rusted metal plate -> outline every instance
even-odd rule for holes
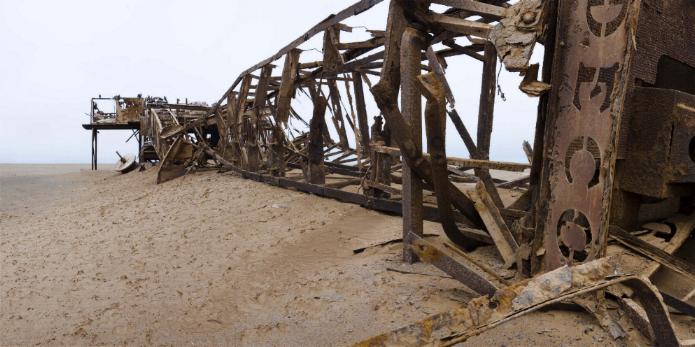
[[[616,145],[626,87],[622,77],[627,70],[632,43],[630,32],[634,6],[639,5],[639,0],[613,0],[609,2],[589,0],[560,1],[559,8],[556,50],[553,77],[553,88],[550,98],[552,120],[546,130],[547,145],[546,149],[548,177],[547,183],[547,214],[544,219],[545,266],[548,270],[564,265],[594,259],[604,255],[615,168]]]

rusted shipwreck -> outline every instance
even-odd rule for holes
[[[140,162],[158,162],[158,182],[168,181],[200,167],[215,167],[253,180],[403,215],[403,261],[428,261],[482,296],[466,305],[366,341],[362,345],[451,345],[522,314],[559,302],[577,304],[591,313],[617,339],[625,331],[606,308],[608,301],[617,302],[639,330],[657,345],[688,345],[694,341],[677,337],[669,313],[694,315],[695,279],[692,232],[695,227],[695,2],[686,0],[522,0],[511,3],[503,0],[390,0],[385,30],[365,30],[371,37],[360,41],[344,41],[345,36],[357,29],[343,23],[378,4],[382,0],[363,0],[325,19],[272,56],[242,72],[227,91],[212,106],[167,101],[160,98],[117,98],[117,114],[105,115],[93,109],[91,122],[93,165],[96,169],[96,133],[103,129],[132,129],[140,144]],[[539,100],[534,145],[524,144],[529,163],[494,162],[489,156],[499,65],[519,74],[519,89]],[[457,113],[446,67],[462,61],[481,64],[481,82],[476,140]],[[446,119],[452,123],[470,153],[470,159],[446,156]],[[496,268],[468,255],[476,247],[494,247],[499,261]],[[308,62],[300,46],[316,36],[322,38],[322,57]],[[445,237],[423,237],[423,219],[441,222]],[[490,170],[521,171],[517,180],[498,180]],[[536,45],[545,47],[542,66],[528,62]],[[298,112],[295,102],[302,97],[310,101],[310,113]],[[378,107],[379,115],[370,121],[367,110],[370,103]],[[501,276],[497,270],[512,268],[514,276]],[[422,144],[423,122],[427,144]],[[520,193],[510,199],[509,190]]]

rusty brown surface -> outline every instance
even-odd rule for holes
[[[629,56],[633,48],[629,33],[633,30],[631,19],[637,15],[634,5],[640,3],[627,0],[614,1],[609,5],[601,5],[591,0],[560,1],[558,12],[557,37],[552,85],[558,87],[552,89],[549,102],[553,119],[546,126],[546,152],[548,156],[544,168],[547,173],[545,196],[539,197],[547,200],[547,211],[542,211],[540,228],[544,231],[545,265],[547,269],[598,258],[605,254],[605,249],[613,185],[615,176],[616,147],[626,88],[622,77],[629,68]],[[586,246],[578,250],[573,248],[582,245]]]
[[[433,338],[433,327],[460,329],[438,337],[437,343],[450,344],[501,322],[485,315],[513,318],[531,307],[514,306],[511,297],[523,294],[516,291],[539,282],[546,270],[555,275],[600,264],[605,255],[610,226],[636,232],[642,224],[695,210],[695,97],[695,4],[686,0],[523,0],[510,4],[502,0],[390,1],[384,30],[368,30],[371,39],[351,42],[344,39],[353,28],[341,22],[374,6],[379,0],[362,0],[323,21],[270,57],[242,72],[215,105],[169,104],[158,98],[115,98],[121,106],[113,116],[92,111],[92,120],[85,128],[92,130],[93,169],[96,165],[96,135],[98,129],[139,129],[142,161],[159,162],[158,183],[201,169],[215,167],[236,172],[243,177],[403,215],[404,261],[428,261],[480,294],[506,296],[501,309],[467,308],[455,322],[450,315],[439,315],[406,332],[410,342]],[[534,144],[522,146],[530,164],[496,161],[490,155],[497,91],[498,58],[505,69],[521,73],[517,81],[522,92],[540,99]],[[532,298],[538,306],[576,294],[571,289],[593,291],[622,281],[653,302],[640,303],[661,320],[651,325],[666,341],[673,342],[661,302],[647,282],[628,276],[604,278],[576,282],[551,281],[552,295]],[[448,66],[456,55],[480,66],[481,85],[477,128],[469,131],[456,110]],[[503,264],[516,267],[516,281],[506,288],[493,271],[472,262],[467,252],[483,244],[493,244]],[[318,34],[323,36],[321,61],[302,61],[300,45]],[[438,220],[449,242],[422,239],[422,220]],[[469,159],[446,156],[450,136],[460,136],[470,155]],[[528,171],[532,173],[512,180],[498,180],[489,170]],[[692,269],[671,258],[682,242],[653,262]],[[534,47],[545,45],[542,77],[539,64],[529,65]],[[601,305],[582,305],[611,330]],[[294,108],[299,97],[311,99],[311,111],[303,115]],[[503,201],[501,193],[510,188],[521,192],[515,201]],[[367,114],[367,104],[374,102],[382,114]],[[446,135],[447,113],[457,131]],[[445,5],[446,11],[432,11],[430,3]],[[643,254],[651,248],[640,245],[634,254]],[[476,300],[489,305],[495,297]],[[424,117],[426,150],[422,147]]]

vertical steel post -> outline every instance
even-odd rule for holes
[[[421,94],[417,85],[417,78],[421,71],[421,53],[425,48],[425,38],[423,33],[413,28],[407,27],[402,37],[400,56],[401,98],[401,107],[405,120],[409,123],[414,141],[418,152],[422,152],[422,109]],[[412,240],[411,234],[423,236],[423,191],[422,182],[405,161],[403,167],[402,201],[403,221],[403,261],[410,263],[418,261],[417,257],[412,251],[410,247]]]

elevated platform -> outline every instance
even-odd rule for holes
[[[140,122],[130,122],[126,123],[92,123],[82,124],[82,127],[87,130],[126,130],[133,129],[138,130],[140,127]]]

